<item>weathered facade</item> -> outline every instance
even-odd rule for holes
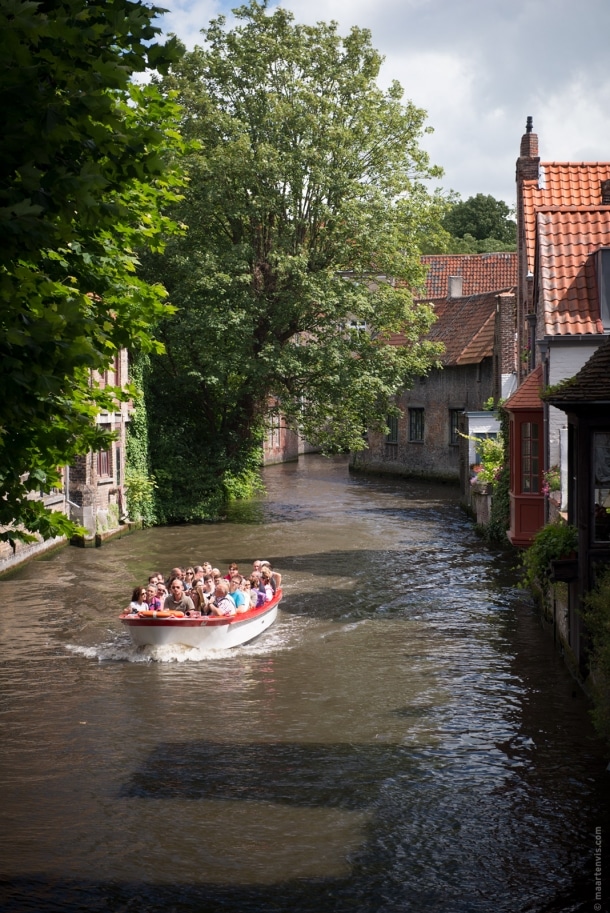
[[[263,465],[270,465],[279,463],[295,461],[302,454],[316,451],[316,448],[306,442],[302,437],[292,430],[287,428],[280,414],[272,413],[268,420],[268,430],[263,446]]]
[[[490,398],[496,400],[511,392],[515,379],[515,288],[505,288],[480,294],[456,295],[464,285],[453,277],[448,277],[451,296],[432,302],[438,319],[428,336],[431,340],[441,342],[446,349],[441,357],[442,368],[434,369],[399,397],[400,418],[389,422],[390,434],[384,435],[368,432],[368,449],[352,456],[352,465],[355,469],[452,480],[461,483],[463,496],[468,497],[469,481],[468,448],[460,434],[469,434],[468,414],[481,412]],[[516,258],[512,255],[480,255],[487,258],[498,257],[504,269],[509,261],[516,269]],[[391,341],[396,345],[404,344],[404,338],[397,334]],[[476,258],[471,256],[465,259],[469,265],[476,265]],[[437,267],[432,274],[436,278],[441,270]]]
[[[516,173],[519,274],[517,289],[517,327],[520,356],[520,380],[524,381],[532,370],[539,369],[541,391],[575,375],[610,333],[610,305],[603,281],[604,269],[610,270],[610,162],[577,163],[541,162],[538,152],[538,138],[532,131],[532,120],[528,118],[526,132],[522,138]],[[515,545],[527,545],[548,517],[548,504],[542,496],[543,473],[552,466],[560,466],[564,479],[567,474],[566,417],[560,410],[543,402],[534,427],[537,435],[536,472],[512,473],[511,502],[513,510],[531,501],[530,508],[511,515],[510,539]],[[511,442],[511,453],[519,454],[532,445],[522,434],[530,435],[532,423],[515,421],[514,400],[509,399],[505,406],[513,416],[512,427],[517,438]],[[534,512],[541,519],[537,527],[533,522]],[[541,514],[537,501],[544,503],[545,511]]]

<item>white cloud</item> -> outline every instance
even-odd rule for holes
[[[386,58],[380,79],[385,83],[397,78],[404,88],[406,97],[428,112],[428,122],[436,132],[422,141],[433,161],[445,169],[444,187],[456,189],[464,197],[487,192],[513,205],[515,164],[527,116],[533,116],[543,160],[610,160],[610,71],[608,67],[607,35],[610,24],[609,0],[580,0],[576,7],[571,0],[395,0],[287,0],[283,5],[292,10],[298,22],[337,20],[343,33],[354,25],[370,29],[373,44]],[[176,33],[190,48],[200,40],[199,30],[222,10],[230,17],[231,4],[217,0],[164,0],[170,11],[161,24]]]

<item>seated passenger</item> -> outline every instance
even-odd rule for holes
[[[269,562],[267,561],[261,561],[261,571],[265,568],[267,568],[271,575],[271,584],[273,588],[274,592],[281,586],[281,576],[278,572],[273,570]]]
[[[142,587],[135,587],[132,593],[132,597],[129,609],[130,613],[136,613],[140,610],[147,610],[149,607],[146,600],[147,592],[146,588]]]
[[[194,586],[189,590],[188,594],[193,602],[196,611],[202,614],[208,614],[208,597],[205,592],[201,582]]]
[[[223,578],[229,582],[235,576],[239,574],[238,566],[234,561],[229,564],[227,575]]]
[[[175,578],[170,586],[171,592],[165,599],[163,608],[172,611],[181,611],[188,615],[195,611],[194,605],[192,599],[184,591],[184,586],[182,580]]]
[[[269,601],[273,598],[275,591],[270,568],[264,565],[262,566],[261,573],[261,582],[264,588],[265,594],[265,601]]]
[[[246,603],[246,596],[241,588],[242,578],[238,573],[237,575],[233,576],[229,584],[229,596],[232,598],[238,613],[245,612],[250,608],[249,599]]]
[[[162,602],[161,598],[157,594],[157,588],[156,584],[154,585],[150,584],[146,589],[146,600],[148,604],[149,609],[154,611],[158,611],[162,606]]]
[[[228,616],[236,614],[236,609],[234,601],[229,595],[229,584],[225,581],[221,580],[216,586],[214,601],[209,604],[211,614],[219,616]]]
[[[256,593],[253,591],[250,579],[242,576],[241,590],[244,594],[246,605],[246,611],[255,606],[256,606]]]
[[[250,578],[252,596],[251,597],[254,606],[257,607],[261,606],[266,600],[266,594],[264,586],[258,572],[253,572]]]

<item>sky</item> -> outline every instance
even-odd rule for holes
[[[542,161],[610,161],[610,53],[607,46],[610,29],[610,0],[474,0],[286,0],[280,5],[292,11],[297,22],[337,21],[343,35],[353,26],[370,29],[373,46],[386,58],[378,82],[383,86],[395,79],[403,86],[405,98],[427,111],[427,123],[435,132],[421,140],[433,163],[445,169],[441,187],[458,192],[463,200],[482,192],[515,206],[515,165],[528,116],[532,116]],[[189,48],[202,43],[201,29],[222,12],[232,24],[231,9],[240,4],[215,0],[156,0],[156,4],[169,10],[158,22],[164,32],[174,32]]]

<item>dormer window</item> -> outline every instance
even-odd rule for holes
[[[600,315],[604,330],[604,332],[610,332],[610,248],[602,248],[597,251],[597,276],[600,301]]]

